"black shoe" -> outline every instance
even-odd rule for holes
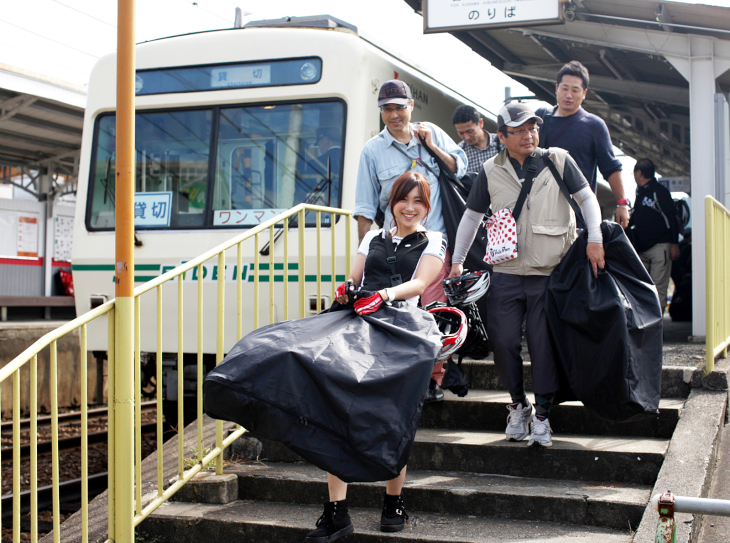
[[[324,512],[316,523],[317,528],[309,533],[306,537],[305,543],[331,543],[343,536],[353,533],[354,529],[349,516],[347,506],[347,500],[343,500],[336,502],[328,502],[324,504]]]
[[[402,496],[395,497],[390,496],[386,493],[384,497],[384,503],[381,520],[380,530],[384,532],[397,532],[403,530],[406,521],[409,517],[405,511]]]
[[[440,385],[435,382],[435,380],[431,379],[425,396],[424,403],[430,403],[442,401],[444,398],[444,393]]]

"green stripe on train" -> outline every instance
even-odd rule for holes
[[[103,264],[79,264],[71,266],[74,271],[97,271],[114,272],[114,266]],[[260,263],[259,268],[259,281],[264,284],[269,282],[269,263]],[[148,264],[142,264],[140,265],[135,265],[135,272],[150,271],[159,272],[162,265]],[[135,275],[135,283],[143,283],[156,278],[156,275]],[[309,283],[317,281],[317,274],[305,274],[305,282]],[[288,277],[289,282],[297,283],[299,278],[298,274],[289,274]],[[274,276],[274,283],[284,283],[284,278],[282,274],[278,274]],[[331,274],[324,274],[320,277],[322,282],[331,282]],[[288,267],[290,271],[298,271],[298,263],[288,263]],[[335,275],[335,281],[339,283],[345,281],[345,275]],[[248,277],[244,278],[244,282],[254,283],[254,275],[248,275]],[[283,263],[274,263],[274,270],[283,270]]]

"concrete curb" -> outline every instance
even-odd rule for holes
[[[688,398],[681,418],[674,433],[651,496],[670,490],[676,495],[695,497],[706,497],[711,481],[721,429],[724,422],[728,399],[727,390],[718,391],[701,388],[694,388]],[[633,539],[633,543],[651,543],[655,541],[658,513],[648,504],[639,527]],[[675,517],[677,522],[677,543],[688,543],[694,539],[699,531],[700,525],[691,514],[676,513]]]

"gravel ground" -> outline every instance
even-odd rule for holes
[[[61,481],[78,478],[81,474],[81,450],[77,449],[59,452],[59,477]],[[92,475],[108,471],[107,447],[105,442],[88,446],[88,474]],[[38,456],[38,486],[43,487],[52,484],[52,458],[49,453]],[[13,483],[12,460],[2,462],[2,495],[12,493]],[[49,511],[39,512],[39,536],[45,535],[50,529],[53,514]],[[30,460],[26,459],[21,462],[21,491],[28,490],[30,486]],[[157,449],[155,435],[142,436],[142,458],[146,457]],[[59,437],[69,437],[80,434],[80,426],[77,422],[59,427]],[[106,431],[106,419],[89,420],[89,432]],[[76,510],[62,504],[61,509],[61,523]],[[2,543],[13,541],[11,529],[2,527]],[[51,428],[39,428],[39,440],[50,439]],[[21,541],[30,541],[30,535],[27,526],[22,526]],[[143,421],[148,422],[155,419],[155,411],[143,415]],[[3,436],[2,441],[3,446],[12,445],[12,437]],[[23,515],[21,519],[29,523],[30,515]],[[27,443],[27,434],[20,439]],[[76,508],[81,507],[77,503]]]

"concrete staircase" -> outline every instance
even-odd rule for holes
[[[425,406],[409,465],[403,496],[410,519],[404,531],[387,535],[378,530],[383,491],[383,484],[351,484],[348,496],[355,533],[339,540],[352,543],[390,541],[415,542],[616,542],[630,542],[646,509],[666,453],[690,391],[686,367],[664,367],[660,414],[636,423],[616,424],[597,419],[578,403],[568,403],[552,408],[553,448],[527,449],[526,442],[510,443],[503,440],[509,395],[500,389],[495,367],[492,362],[465,361],[473,389],[462,399],[446,391],[446,401]],[[226,473],[238,475],[238,500],[225,504],[169,502],[138,527],[138,541],[158,542],[245,541],[270,542],[301,542],[320,514],[327,497],[326,475],[276,443],[265,442],[258,460],[227,465]]]

